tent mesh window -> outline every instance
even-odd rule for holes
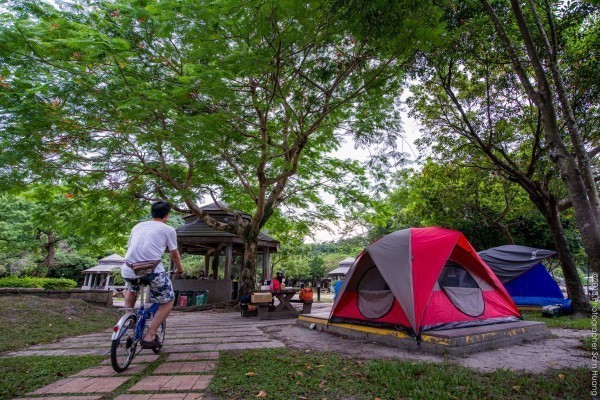
[[[485,310],[485,305],[482,292],[476,281],[466,269],[452,261],[448,261],[444,267],[438,280],[439,285],[447,296],[454,306],[464,314],[473,317],[481,316]]]
[[[386,315],[391,310],[395,298],[389,287],[377,268],[373,266],[365,272],[357,286],[357,305],[359,310],[364,317],[370,319],[377,319]]]

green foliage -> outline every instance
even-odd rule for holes
[[[74,185],[73,199],[86,198],[88,207],[99,207],[98,214],[120,208],[134,213],[141,202],[160,197],[188,208],[213,195],[231,207],[257,217],[249,221],[219,227],[252,242],[283,203],[288,207],[281,215],[297,224],[314,225],[339,216],[339,207],[352,208],[369,200],[365,167],[356,161],[337,159],[329,155],[341,145],[344,136],[353,136],[360,145],[395,143],[400,131],[397,95],[402,83],[402,67],[416,47],[439,35],[438,10],[397,1],[392,26],[401,26],[397,46],[384,48],[383,41],[356,40],[347,30],[347,20],[331,14],[328,1],[277,2],[224,0],[216,2],[107,0],[79,2],[75,7],[63,2],[59,7],[35,1],[8,2],[0,19],[0,63],[4,92],[0,98],[0,108],[5,109],[1,128],[0,186],[24,186],[33,180]],[[81,236],[93,230],[93,223],[54,219],[52,212],[41,216],[59,232],[62,225],[81,227]],[[122,226],[132,218],[107,219],[123,233]],[[323,204],[324,192],[334,196],[337,206]],[[368,170],[381,173],[386,161],[371,164]],[[88,216],[96,216],[93,209],[83,208]]]
[[[121,274],[121,268],[113,268],[111,271],[111,276],[115,285],[120,286],[121,286],[125,285],[125,281]]]
[[[7,399],[25,396],[26,394],[55,381],[74,374],[80,371],[100,364],[103,358],[102,356],[54,356],[50,357],[38,356],[14,357],[0,358],[0,368],[3,372],[0,375],[0,399]]]
[[[47,279],[43,284],[43,288],[47,290],[69,290],[77,286],[77,282],[71,279],[59,278],[54,279],[52,278],[46,278]]]
[[[477,168],[463,168],[451,163],[440,163],[430,159],[426,162],[421,170],[404,170],[399,173],[388,197],[377,204],[374,212],[366,218],[375,226],[370,234],[372,239],[399,229],[426,226],[439,226],[458,230],[464,233],[477,250],[481,250],[513,242],[518,244],[542,248],[554,248],[548,230],[542,215],[530,205],[529,198],[522,188],[488,171]]]
[[[49,290],[69,290],[77,286],[77,282],[71,279],[59,278],[22,277],[10,276],[11,277],[0,278],[0,287],[9,288],[41,288]]]

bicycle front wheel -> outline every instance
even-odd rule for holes
[[[111,347],[111,365],[116,372],[122,372],[128,368],[135,355],[137,344],[134,340],[135,329],[137,321],[135,315],[130,315],[121,325],[117,334],[117,338],[112,340]]]
[[[162,322],[162,323],[158,328],[156,333],[158,337],[161,347],[158,348],[154,347],[152,349],[155,354],[159,353],[162,347],[165,338],[166,330],[166,322]]]

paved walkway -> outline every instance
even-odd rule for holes
[[[51,355],[103,355],[107,357],[100,366],[85,370],[29,393],[20,399],[55,400],[191,400],[202,399],[203,393],[212,379],[216,361],[219,357],[219,351],[285,347],[282,342],[271,338],[259,328],[281,324],[290,324],[291,320],[271,321],[259,321],[255,318],[243,318],[237,313],[217,313],[211,312],[191,313],[173,312],[167,322],[167,335],[161,354],[166,353],[156,365],[159,355],[154,355],[149,349],[144,351],[134,359],[133,364],[122,374],[115,373],[110,365],[109,354],[111,329],[104,332],[64,339],[60,342],[33,346],[25,350],[8,353],[7,356]],[[117,391],[125,394],[113,394]]]

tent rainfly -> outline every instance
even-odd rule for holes
[[[549,305],[559,304],[567,309],[572,310],[570,299],[565,299],[563,293],[542,262],[555,255],[555,251],[515,245],[506,245],[493,248],[480,252],[479,255],[493,271],[505,287],[517,306],[525,307],[532,306],[538,307]]]
[[[462,233],[447,229],[431,227],[400,230],[386,236],[369,245],[358,257],[345,278],[330,314],[330,322],[344,322],[391,327],[403,330],[418,338],[423,331],[517,321],[521,316],[516,306],[498,279],[481,259]]]

